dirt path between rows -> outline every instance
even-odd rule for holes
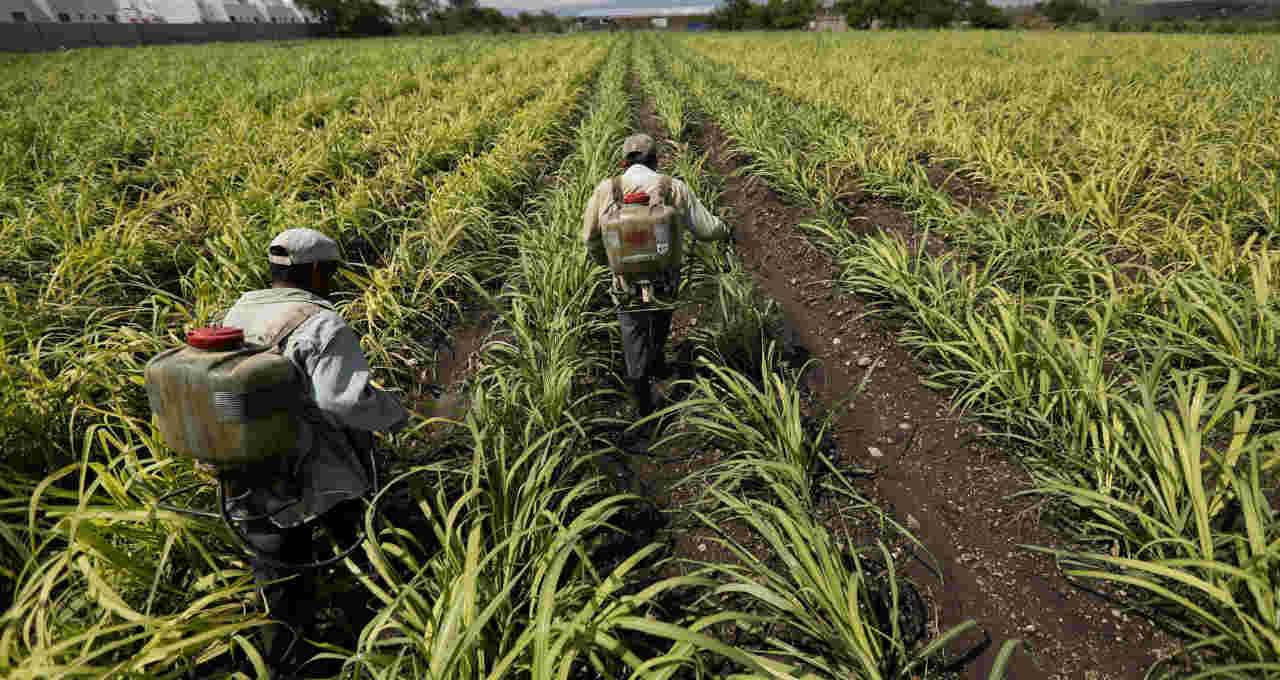
[[[876,475],[861,485],[864,493],[915,534],[928,549],[941,571],[943,583],[917,562],[904,573],[924,590],[935,607],[942,630],[972,617],[994,639],[989,651],[965,670],[966,677],[985,680],[1001,642],[1015,637],[1024,640],[1005,677],[1017,680],[1138,680],[1156,657],[1155,648],[1169,646],[1168,638],[1145,622],[1068,584],[1050,557],[1018,548],[1019,544],[1058,546],[1062,541],[1041,524],[1034,500],[1005,498],[1028,487],[1029,477],[1003,454],[979,443],[978,428],[953,416],[947,396],[922,387],[919,367],[883,324],[865,318],[867,301],[836,288],[837,266],[793,227],[813,213],[785,203],[757,177],[734,175],[740,164],[732,155],[726,135],[708,121],[696,135],[695,143],[707,156],[708,167],[725,179],[719,206],[733,211],[738,239],[736,249],[765,293],[779,303],[799,342],[821,363],[808,377],[810,388],[823,406],[833,407],[867,378],[866,389],[836,423],[842,464],[875,469]],[[897,205],[861,195],[848,227],[864,233],[888,228],[918,239],[914,223]],[[651,99],[645,98],[637,119],[641,130],[665,142]],[[978,631],[954,646],[958,652],[983,640]]]
[[[433,370],[423,370],[419,382],[424,386],[432,387],[435,391],[422,391],[409,396],[421,414],[429,417],[441,417],[457,421],[465,418],[468,396],[465,392],[467,382],[475,373],[477,356],[491,332],[498,317],[497,312],[475,309],[468,312],[451,331],[453,340],[451,344],[438,350],[438,361]]]

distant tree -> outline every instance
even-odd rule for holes
[[[515,25],[504,15],[496,8],[487,7],[476,10],[476,18],[479,26],[492,32],[501,32],[515,30]]]
[[[417,26],[425,23],[427,17],[440,6],[437,0],[398,0],[395,13],[397,19],[402,23]]]
[[[769,29],[787,30],[803,28],[814,18],[817,6],[817,0],[769,0],[764,4],[756,4],[750,0],[729,0],[710,15],[709,22],[713,27],[723,30],[746,30]]]
[[[966,7],[961,0],[852,0],[848,6],[846,20],[851,27],[867,28],[877,19],[885,25],[891,27],[910,27],[933,28],[944,27],[964,17]]]
[[[809,22],[816,16],[817,6],[817,0],[786,0],[782,5],[781,10],[773,19],[771,28],[783,30],[792,30],[806,28]]]
[[[723,30],[748,30],[762,27],[760,22],[761,18],[755,5],[749,0],[727,0],[726,4],[710,14],[709,21],[713,27]]]
[[[557,15],[548,10],[544,10],[535,18],[539,31],[562,33],[566,30],[564,23]]]
[[[338,34],[351,35],[383,35],[391,32],[391,10],[374,0],[298,0],[297,4],[313,13]]]
[[[1010,27],[1012,23],[1010,17],[997,7],[993,6],[986,0],[969,0],[968,6],[965,13],[967,19],[975,28],[994,29],[1005,29]]]
[[[475,0],[449,0],[449,7],[438,6],[429,13],[429,21],[425,27],[425,32],[431,34],[449,34],[467,31],[505,32],[518,30],[518,22],[503,15],[498,9],[478,7]]]
[[[1082,0],[1048,0],[1036,5],[1036,9],[1054,24],[1062,25],[1095,21],[1099,18],[1100,14],[1098,9],[1087,4]]]
[[[932,28],[942,28],[961,18],[964,7],[963,3],[958,0],[927,0],[919,3],[914,25],[919,27]]]
[[[874,20],[877,18],[876,11],[876,3],[864,2],[857,0],[853,0],[846,5],[846,21],[850,28],[869,28]]]
[[[767,29],[774,28],[775,24],[785,11],[784,0],[768,0],[765,4],[754,7],[756,18],[756,27]]]

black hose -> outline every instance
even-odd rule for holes
[[[292,570],[325,568],[344,560],[358,549],[367,537],[362,523],[352,544],[334,556],[323,560],[295,563],[276,559],[266,555],[254,547],[248,537],[238,526],[242,522],[267,519],[281,511],[235,520],[230,517],[225,482],[220,476],[218,482],[200,482],[183,487],[160,496],[154,504],[157,508],[189,516],[211,519],[221,519],[230,531],[239,547],[263,562],[273,567]],[[173,505],[165,502],[172,498],[210,485],[216,485],[218,512],[211,512]],[[369,450],[370,470],[375,497],[379,482],[376,461],[372,450]]]
[[[169,504],[165,501],[175,496],[209,486],[213,486],[213,482],[199,482],[168,493],[163,495],[156,500],[155,505],[157,508],[185,515],[213,519],[218,519],[222,516],[218,513],[205,511],[201,511]]]
[[[224,483],[220,481],[218,488],[218,503],[222,520],[227,525],[239,546],[263,562],[273,567],[292,570],[311,569],[318,569],[335,564],[345,559],[364,543],[366,536],[363,529],[358,530],[356,538],[351,545],[336,555],[323,560],[297,563],[277,559],[268,556],[254,547],[248,537],[238,527],[239,521],[234,520],[230,517],[225,497]]]
[[[367,536],[362,523],[352,544],[334,556],[323,560],[300,563],[296,563],[280,560],[270,557],[253,547],[251,541],[237,526],[238,522],[230,517],[225,497],[224,484],[220,478],[218,486],[218,502],[221,518],[230,530],[240,547],[268,565],[278,568],[295,570],[324,568],[344,560],[362,545]],[[379,484],[377,462],[374,457],[374,447],[368,450],[369,460],[369,468],[375,499]],[[348,444],[357,449],[348,435]],[[262,517],[270,517],[274,512]]]
[[[354,544],[337,556],[323,561],[304,563],[293,563],[277,560],[266,555],[252,546],[246,535],[238,529],[237,524],[242,521],[269,518],[270,514],[235,521],[229,516],[225,494],[224,483],[204,482],[190,485],[168,493],[160,497],[155,503],[155,507],[188,516],[212,519],[220,519],[227,525],[240,547],[261,560],[278,568],[292,569],[319,568],[333,564],[345,558],[363,543],[364,536],[360,534]],[[218,492],[218,505],[220,512],[210,512],[172,505],[163,501],[175,496],[200,488],[216,485]]]
[[[988,631],[984,630],[983,635],[984,639],[969,649],[957,659],[939,669],[943,673],[951,673],[958,672],[981,657],[992,644],[992,639]]]

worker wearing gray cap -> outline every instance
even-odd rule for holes
[[[313,561],[311,525],[318,519],[342,542],[349,543],[356,538],[365,495],[372,489],[372,431],[396,431],[407,425],[408,413],[393,396],[372,386],[370,368],[356,335],[326,298],[340,262],[337,243],[313,229],[298,228],[285,231],[271,241],[268,252],[272,287],[243,294],[222,319],[222,325],[243,329],[246,341],[257,344],[275,343],[302,376],[303,393],[298,395],[302,423],[296,458],[278,460],[274,469],[229,478],[230,517],[238,522],[254,551],[253,570],[271,617],[277,622],[263,630],[264,657],[277,676],[287,677],[298,658],[300,635],[315,613],[310,570],[285,567],[284,563],[300,564]]]
[[[610,267],[613,273],[612,292],[617,309],[626,366],[626,378],[632,391],[640,418],[649,415],[655,409],[651,381],[668,375],[664,352],[679,283],[683,251],[683,232],[690,231],[697,240],[727,240],[731,234],[725,223],[709,212],[683,181],[658,173],[658,153],[653,139],[646,134],[629,136],[622,144],[624,174],[602,181],[595,189],[584,211],[583,240],[593,261]]]

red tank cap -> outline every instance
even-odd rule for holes
[[[226,351],[238,348],[244,343],[243,329],[231,327],[205,327],[188,331],[187,342],[190,346],[207,351]]]

